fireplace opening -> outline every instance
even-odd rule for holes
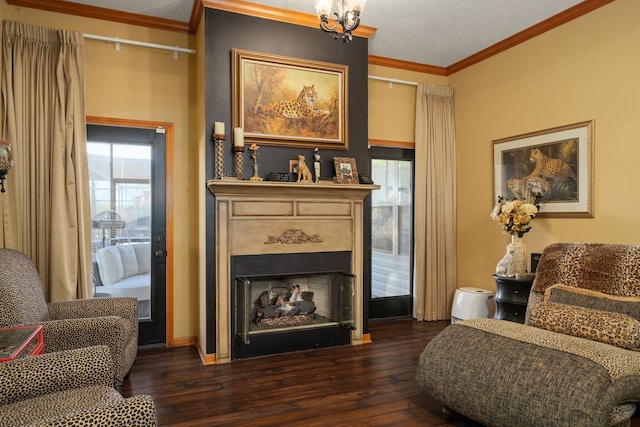
[[[356,277],[350,273],[351,252],[324,252],[320,253],[275,254],[240,256],[232,257],[232,336],[232,359],[236,359],[336,345],[350,344],[350,330],[355,327],[356,297]]]

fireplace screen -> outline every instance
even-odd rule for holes
[[[340,325],[354,329],[355,321],[355,275],[339,272],[331,273],[309,274],[281,276],[237,277],[235,281],[235,333],[245,344],[249,344],[251,335],[285,330]]]

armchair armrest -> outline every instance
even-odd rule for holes
[[[99,385],[112,386],[113,382],[112,363],[109,347],[104,346],[89,347],[34,356],[0,364],[0,404],[6,404],[54,392],[91,385]],[[26,374],[28,374],[29,380],[25,381]]]
[[[33,427],[47,427],[54,425],[57,427],[87,425],[98,425],[102,427],[153,427],[157,426],[157,419],[154,402],[150,396],[146,395],[140,395],[125,399],[119,402],[74,414],[52,419],[45,420],[41,422],[30,424]]]
[[[43,327],[45,351],[47,353],[72,349],[97,345],[107,345],[111,351],[111,355],[116,359],[125,347],[127,342],[131,339],[135,325],[126,319],[114,316],[105,316],[107,317],[79,318],[53,320],[42,322]]]
[[[85,318],[105,316],[118,316],[128,319],[137,325],[138,313],[138,302],[136,298],[132,297],[121,297],[117,298],[103,298],[72,300],[48,303],[49,314],[50,318],[54,320],[73,318]]]

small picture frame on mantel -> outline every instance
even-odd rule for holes
[[[359,184],[359,178],[356,164],[356,160],[354,158],[338,157],[334,157],[334,163],[336,172],[336,176],[335,181],[340,184]]]

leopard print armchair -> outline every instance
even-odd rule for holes
[[[138,328],[138,303],[136,298],[106,298],[77,300],[46,303],[39,275],[32,261],[25,255],[15,250],[0,248],[0,327],[30,324],[42,324],[44,333],[44,347],[46,353],[98,345],[106,345],[110,349],[116,388],[122,390],[122,382],[129,371],[137,354]]]
[[[95,346],[25,358],[0,364],[0,426],[78,426],[156,426],[157,422],[154,402],[150,396],[145,395],[123,398],[112,386],[113,379],[110,349],[105,346]]]

